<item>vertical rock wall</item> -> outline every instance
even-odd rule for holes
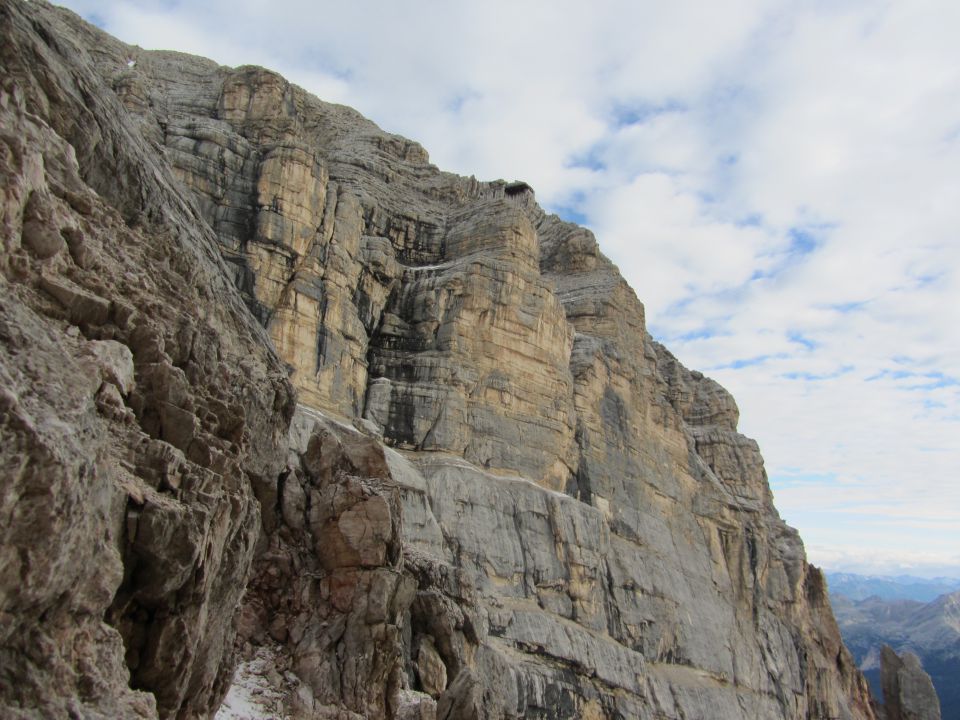
[[[577,470],[569,363],[572,334],[550,283],[540,275],[538,235],[522,197],[511,196],[504,185],[485,185],[437,172],[418,145],[383,133],[349,109],[322,104],[274,74],[256,67],[230,71],[199,61],[184,74],[174,69],[189,60],[169,53],[142,53],[108,40],[99,65],[131,112],[163,142],[166,156],[183,183],[196,193],[199,208],[221,239],[223,251],[254,315],[267,327],[300,392],[300,402],[350,417],[362,415],[381,426],[388,441],[401,448],[452,451],[479,465],[519,473],[562,490]],[[205,70],[220,83],[219,93],[204,81],[193,95],[181,82]],[[122,60],[128,56],[138,58],[132,70]]]
[[[888,720],[941,720],[940,705],[937,694],[930,677],[923,669],[917,656],[909,652],[899,655],[889,646],[884,645],[881,651],[881,679],[884,699],[883,712]]]

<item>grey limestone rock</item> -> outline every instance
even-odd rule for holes
[[[250,478],[278,474],[294,395],[278,359],[229,280],[212,231],[202,224],[168,168],[142,137],[60,14],[45,5],[0,3],[0,229],[0,398],[0,716],[15,718],[199,717],[216,708],[229,680],[234,647],[231,618],[245,586],[260,522]]]
[[[899,655],[889,646],[884,645],[881,651],[881,680],[884,698],[884,709],[888,720],[940,720],[941,716],[939,700],[930,677],[922,668],[919,658],[911,652],[905,652]]]

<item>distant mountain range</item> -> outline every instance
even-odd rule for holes
[[[841,594],[853,600],[862,600],[873,596],[886,600],[914,600],[926,603],[934,600],[939,596],[960,590],[960,578],[939,577],[930,579],[907,575],[893,576],[872,576],[826,571],[830,594]]]
[[[849,574],[828,573],[831,603],[845,643],[868,680],[876,696],[880,698],[879,667],[880,647],[886,643],[899,652],[910,651],[919,656],[924,667],[931,677],[940,699],[943,720],[960,720],[960,589],[960,581],[943,578],[928,580],[912,577],[868,577]],[[945,588],[952,590],[925,602],[931,588]]]

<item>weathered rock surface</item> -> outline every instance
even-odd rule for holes
[[[281,365],[226,276],[213,233],[199,219],[161,158],[141,139],[113,92],[98,77],[88,56],[50,9],[0,3],[0,229],[0,566],[0,715],[6,718],[198,717],[216,708],[230,679],[235,634],[229,621],[243,592],[261,522],[250,480],[276,477],[286,460],[282,448],[295,397]]]
[[[885,645],[881,651],[881,678],[886,716],[888,720],[940,720],[941,716],[939,702],[931,679],[923,669],[917,656],[909,651],[899,655],[891,648]]]
[[[2,0],[3,226],[3,538],[0,707],[13,716],[207,717],[225,694],[234,645],[257,681],[291,718],[873,718],[866,686],[839,638],[820,572],[806,563],[800,538],[775,513],[757,445],[737,432],[738,407],[718,384],[685,368],[645,332],[643,307],[588,231],[543,213],[525,183],[484,183],[439,172],[419,145],[383,132],[350,109],[324,103],[261,67],[223,68],[203,59],[130,47],[46,4]]]

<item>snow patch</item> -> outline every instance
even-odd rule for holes
[[[225,698],[215,716],[215,720],[287,720],[289,716],[284,711],[284,700],[286,693],[283,687],[284,683],[278,670],[276,649],[265,647],[258,647],[252,660],[241,662],[236,669],[231,685]]]

